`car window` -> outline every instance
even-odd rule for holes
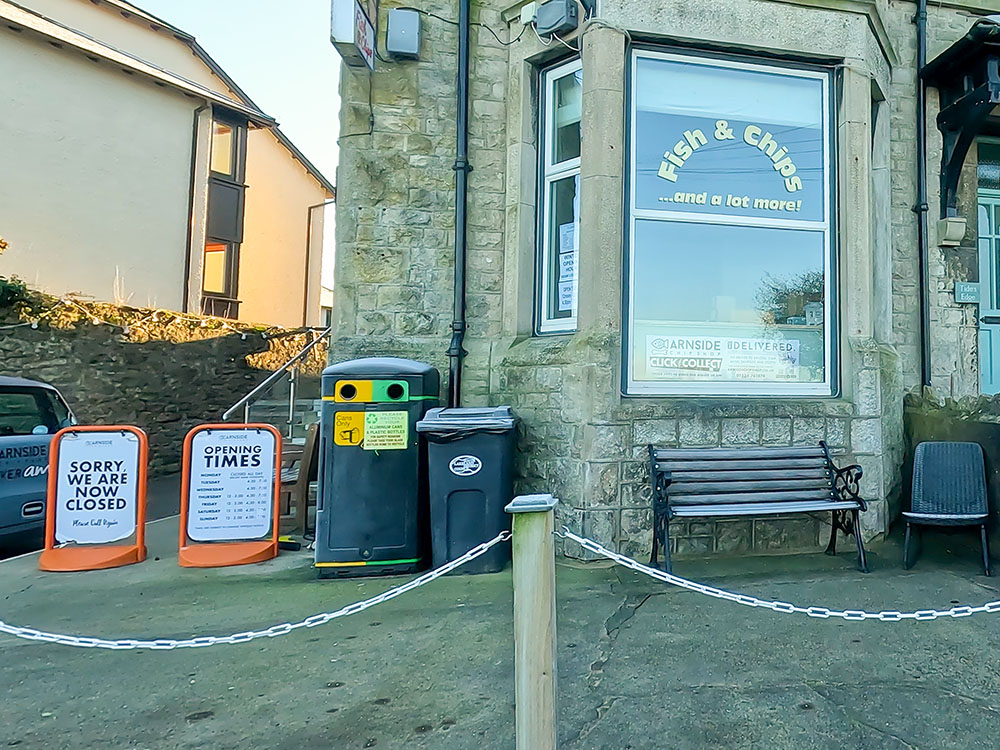
[[[23,435],[30,435],[40,426],[44,427],[48,433],[54,433],[59,429],[61,420],[68,418],[68,413],[65,407],[55,395],[44,389],[20,388],[0,389],[0,436]]]

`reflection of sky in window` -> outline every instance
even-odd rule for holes
[[[640,208],[820,221],[824,220],[823,87],[818,79],[651,59],[638,60],[636,82],[635,204]],[[741,196],[779,200],[802,200],[801,211],[792,212],[695,204],[676,205],[659,199],[672,196],[676,191]],[[790,193],[767,154],[742,140],[745,127],[751,123],[770,133],[780,147],[786,147],[804,187]],[[665,152],[673,149],[685,130],[701,129],[708,140],[677,171],[676,183],[656,176]],[[725,119],[733,132],[733,140],[715,139],[716,121]]]
[[[756,311],[755,296],[765,275],[790,278],[823,268],[823,232],[811,231],[642,220],[636,220],[635,229],[633,280],[633,315],[638,320],[681,321],[756,322],[760,319]]]
[[[712,118],[729,116],[749,121],[760,121],[794,127],[819,128],[822,124],[822,88],[820,79],[695,63],[641,58],[637,62],[635,89],[638,109]]]

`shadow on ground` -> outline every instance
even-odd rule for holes
[[[994,746],[1000,703],[995,653],[1000,644],[1000,622],[994,614],[922,623],[843,622],[772,613],[669,588],[620,568],[561,565],[558,570],[559,747],[616,750],[647,748],[929,748]],[[447,577],[398,599],[321,627],[245,644],[194,650],[145,652],[79,650],[0,637],[0,688],[4,697],[0,747],[37,748],[432,748],[439,750],[514,748],[510,571],[496,575]],[[175,564],[175,521],[150,526],[150,560],[131,568],[78,574],[40,574],[32,556],[0,564],[0,620],[46,629],[108,637],[173,637],[231,633],[304,618],[382,592],[402,579],[315,580],[307,552],[287,553],[264,565],[206,571],[181,569]],[[871,575],[857,573],[847,550],[835,560],[822,555],[677,562],[674,572],[763,597],[832,608],[919,609],[1000,599],[992,580],[982,577],[974,538],[927,536],[923,555],[913,571],[901,570],[896,540],[875,548]]]

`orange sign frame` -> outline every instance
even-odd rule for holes
[[[39,568],[44,571],[69,572],[112,568],[141,562],[146,558],[145,535],[146,499],[148,464],[148,439],[144,431],[137,427],[124,425],[102,426],[72,426],[61,429],[54,435],[50,444],[45,527],[45,546],[39,558]],[[128,432],[138,437],[139,445],[137,480],[135,543],[128,545],[56,546],[55,531],[56,500],[59,444],[63,436],[72,433],[109,433]]]
[[[271,425],[260,423],[237,424],[231,423],[201,424],[188,432],[183,445],[178,563],[184,567],[217,567],[256,563],[275,558],[278,554],[278,537],[279,533],[282,439],[277,429]],[[272,500],[272,537],[259,540],[245,541],[200,543],[189,540],[187,530],[190,496],[192,445],[194,437],[200,432],[211,430],[244,430],[249,429],[264,430],[273,434],[275,441],[275,458]]]

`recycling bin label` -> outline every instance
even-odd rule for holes
[[[358,411],[343,411],[335,414],[334,421],[334,444],[341,446],[361,446],[364,435],[364,421],[365,413]]]
[[[364,421],[362,445],[363,450],[393,450],[406,449],[408,445],[409,414],[405,411],[369,411],[364,413]]]

